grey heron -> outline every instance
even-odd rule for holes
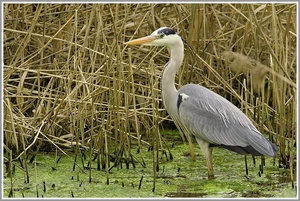
[[[161,90],[163,103],[168,113],[176,125],[178,129],[186,134],[193,135],[198,143],[203,154],[206,159],[206,163],[208,170],[208,178],[213,178],[214,176],[212,161],[212,147],[219,146],[243,155],[250,154],[254,156],[267,156],[274,157],[278,149],[277,146],[264,137],[257,129],[246,115],[242,111],[229,101],[216,93],[202,86],[194,84],[189,84],[182,86],[178,91],[175,86],[175,79],[176,73],[182,64],[184,56],[184,44],[182,38],[172,29],[167,27],[163,27],[158,29],[148,36],[126,42],[127,45],[135,45],[140,44],[152,46],[166,46],[169,50],[170,54],[170,58],[168,62],[164,67],[161,78]]]

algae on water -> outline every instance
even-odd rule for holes
[[[264,169],[264,173],[259,176],[259,167],[260,161],[258,157],[254,166],[251,157],[248,157],[248,163],[249,175],[245,174],[244,156],[239,155],[221,148],[214,148],[213,159],[216,179],[210,180],[207,179],[207,170],[204,159],[199,149],[195,144],[196,158],[195,162],[190,158],[188,145],[177,143],[170,149],[174,160],[168,160],[162,155],[161,155],[154,193],[152,192],[153,186],[153,166],[152,151],[147,151],[149,147],[144,147],[143,153],[146,164],[145,168],[137,163],[134,168],[130,165],[128,170],[124,164],[118,167],[113,167],[108,175],[109,181],[107,185],[107,175],[105,170],[96,171],[96,161],[92,161],[91,168],[91,182],[89,182],[89,170],[82,166],[81,159],[77,161],[77,165],[73,172],[74,157],[70,153],[69,157],[63,156],[58,163],[55,162],[57,158],[51,154],[39,154],[34,162],[28,165],[28,169],[30,177],[29,183],[24,183],[25,179],[25,175],[17,163],[15,163],[15,172],[12,178],[13,197],[36,198],[36,197],[51,198],[106,198],[110,197],[119,198],[129,198],[140,197],[144,198],[155,197],[188,197],[221,198],[251,197],[296,198],[296,186],[293,188],[287,171],[278,168],[277,162],[272,158],[266,158]],[[8,197],[11,189],[11,181],[9,176],[4,176],[4,197]],[[88,159],[82,160],[86,168]]]

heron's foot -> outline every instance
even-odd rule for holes
[[[215,177],[212,173],[212,175],[208,175],[208,179],[210,180],[215,179]]]

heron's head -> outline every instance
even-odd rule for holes
[[[151,35],[137,39],[126,42],[125,44],[132,45],[136,45],[141,44],[151,46],[165,46],[169,47],[179,42],[182,42],[181,38],[176,32],[176,31],[170,28],[166,27],[161,27],[153,32]]]

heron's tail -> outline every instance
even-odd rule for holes
[[[255,135],[249,135],[248,138],[250,146],[251,146],[258,152],[262,155],[273,157],[275,156],[277,151],[278,151],[278,147],[273,143],[271,142],[267,139],[260,133],[258,131],[254,131],[255,133]]]

